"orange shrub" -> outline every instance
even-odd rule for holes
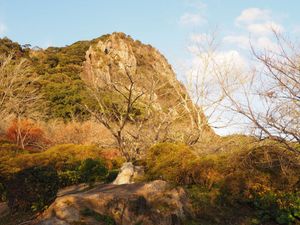
[[[6,136],[8,139],[24,149],[25,147],[34,148],[40,148],[47,142],[45,138],[44,137],[44,133],[42,129],[35,123],[32,121],[28,119],[24,119],[20,120],[14,119],[11,123],[6,132]]]

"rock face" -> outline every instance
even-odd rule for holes
[[[139,177],[143,175],[144,172],[143,167],[139,166],[134,166],[131,162],[127,162],[126,164],[125,162],[121,168],[121,170],[117,177],[113,183],[113,184],[118,185],[125,184],[129,184],[134,183],[134,180]]]
[[[122,76],[125,71],[125,67],[128,67],[132,73],[143,73],[145,81],[150,78],[146,76],[150,74],[150,73],[155,75],[157,79],[168,79],[168,81],[178,85],[179,83],[176,79],[175,73],[173,71],[171,66],[163,55],[159,53],[159,51],[149,45],[145,45],[138,41],[133,40],[131,37],[121,33],[113,33],[100,40],[95,44],[91,45],[89,49],[86,53],[86,59],[84,66],[83,78],[90,79],[94,75],[100,79],[109,79],[115,76]]]
[[[186,89],[184,87],[176,78],[176,76],[171,66],[163,55],[156,49],[149,45],[142,44],[140,41],[134,41],[131,37],[121,33],[114,33],[99,40],[96,44],[92,44],[86,54],[86,58],[81,76],[86,83],[104,85],[108,82],[126,82],[126,70],[128,71],[137,78],[137,88],[142,89],[146,92],[150,90],[154,82],[158,88],[154,91],[157,97],[157,107],[163,109],[167,109],[179,102],[181,97],[187,95]]]
[[[135,89],[143,93],[147,96],[153,95],[153,106],[157,111],[166,113],[160,118],[170,117],[177,118],[169,129],[175,133],[179,133],[188,128],[194,126],[195,118],[206,124],[205,114],[196,115],[196,109],[183,84],[178,81],[174,72],[171,66],[166,59],[158,50],[151,46],[143,44],[122,33],[114,33],[103,37],[90,46],[86,53],[86,57],[81,75],[81,77],[87,84],[92,85],[96,84],[103,87],[108,83],[119,83],[123,84],[128,82],[127,73],[131,74],[136,82]],[[212,134],[212,130],[207,126],[203,129]]]
[[[98,224],[137,225],[135,224],[152,225],[180,225],[188,214],[189,207],[185,193],[182,188],[171,189],[169,185],[163,181],[158,180],[148,183],[142,183],[118,185],[107,184],[98,186],[90,190],[78,193],[66,195],[58,198],[44,213],[37,223],[40,225],[60,225],[83,224],[87,225]]]

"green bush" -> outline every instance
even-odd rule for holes
[[[42,152],[36,153],[20,152],[16,153],[12,151],[4,150],[0,150],[0,172],[5,177],[9,176],[9,174],[17,172],[24,169],[36,166],[44,166],[51,165],[58,171],[76,170],[82,161],[89,158],[103,158],[103,149],[93,146],[85,145],[65,144],[54,146]],[[109,160],[104,159],[105,164],[109,164]]]
[[[202,221],[211,222],[207,224],[275,224],[273,223],[289,225],[294,224],[299,224],[300,218],[300,196],[299,191],[300,178],[299,155],[290,151],[287,151],[284,145],[270,140],[259,141],[251,137],[241,136],[230,136],[217,139],[208,143],[200,143],[192,149],[182,144],[166,143],[158,144],[154,146],[147,152],[146,163],[146,175],[148,179],[163,179],[178,185],[184,185],[185,188],[193,207],[193,212],[197,220]],[[193,154],[198,151],[198,155]],[[238,209],[239,215],[236,214]]]
[[[80,175],[82,182],[93,183],[91,182],[99,181],[103,181],[107,175],[108,171],[104,163],[100,160],[88,158],[82,162],[78,169],[80,173]]]
[[[42,210],[53,201],[55,200],[58,191],[59,185],[59,181],[58,176],[56,171],[53,167],[46,166],[42,167],[34,167],[23,170],[17,173],[8,181],[7,188],[8,193],[7,195],[9,207],[13,210],[17,210],[19,209],[26,210],[30,209],[34,211]]]
[[[77,184],[81,182],[81,178],[80,174],[78,170],[66,170],[68,171],[64,171],[58,172],[59,180],[59,185],[60,187],[64,187]]]
[[[173,183],[180,184],[189,184],[194,183],[193,174],[193,169],[197,161],[197,157],[192,151],[189,147],[183,144],[167,143],[160,143],[152,147],[148,152],[146,159],[147,166],[146,175],[150,180],[157,179],[162,179]]]
[[[269,191],[265,193],[254,193],[254,197],[252,202],[253,206],[257,209],[259,216],[262,221],[275,220],[278,224],[282,224],[289,225],[294,224],[294,222],[300,219],[300,192],[293,193],[287,192],[279,192]]]
[[[64,187],[76,184],[83,183],[92,183],[98,181],[105,181],[110,178],[107,176],[113,176],[113,174],[109,173],[104,162],[98,159],[87,158],[79,163],[76,167],[72,168],[68,168],[67,170],[61,171],[60,170],[58,174],[60,183],[60,187]]]

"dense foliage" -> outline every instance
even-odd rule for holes
[[[85,93],[84,95],[85,90],[83,82],[80,78],[80,74],[82,71],[82,66],[85,59],[85,53],[89,47],[90,42],[86,41],[81,41],[65,47],[61,48],[50,47],[45,50],[40,50],[32,53],[32,58],[33,66],[37,73],[41,76],[42,90],[45,99],[48,103],[47,118],[63,118],[64,120],[68,120],[72,118],[85,118],[86,112],[82,106],[82,102],[84,99]]]
[[[61,187],[69,186],[74,184],[83,183],[87,183],[91,184],[97,181],[105,181],[105,180],[108,175],[108,170],[106,166],[103,161],[99,159],[94,159],[88,158],[77,164],[79,165],[72,168],[69,168],[59,172],[60,186]]]
[[[65,120],[69,120],[72,118],[76,118],[83,119],[87,118],[87,114],[82,105],[85,97],[86,90],[83,81],[79,78],[83,68],[82,66],[85,59],[85,54],[90,45],[94,41],[80,41],[68,46],[59,48],[57,47],[50,47],[44,50],[39,48],[33,49],[29,49],[30,45],[26,45],[22,46],[15,42],[12,42],[9,38],[4,38],[0,40],[0,52],[7,55],[11,54],[14,59],[26,58],[30,63],[31,72],[36,73],[39,77],[39,82],[41,86],[40,92],[43,96],[46,105],[41,106],[40,110],[48,119],[55,118],[61,118]]]
[[[161,178],[170,182],[178,184],[188,184],[193,182],[192,171],[195,162],[196,156],[189,147],[183,144],[165,143],[154,145],[149,151],[146,159],[147,163],[147,175],[149,179],[159,179]]]
[[[22,57],[28,57],[30,48],[29,50],[30,45],[26,45],[22,47],[19,43],[13,41],[6,37],[2,38],[0,38],[0,52],[1,54],[10,55],[10,54],[14,56],[14,59],[18,59]]]
[[[103,149],[93,146],[66,144],[62,145],[54,146],[45,151],[37,153],[30,153],[26,151],[19,149],[15,150],[15,145],[4,143],[5,148],[0,151],[0,176],[2,173],[3,176],[8,177],[12,174],[24,169],[35,166],[44,166],[51,165],[58,171],[75,170],[80,164],[83,161],[90,158],[95,159],[102,159],[107,168],[112,169],[118,168],[122,162],[122,158],[116,157],[113,159],[109,159],[105,160],[105,153],[110,150]]]
[[[17,173],[10,179],[7,185],[7,195],[9,206],[12,210],[23,210],[30,209],[34,211],[41,210],[46,206],[50,204],[56,197],[57,191],[58,193],[59,183],[58,176],[56,170],[52,167],[46,166],[48,167],[36,167],[28,168]]]
[[[166,143],[157,144],[149,150],[146,161],[147,165],[146,177],[151,180],[160,178],[169,181],[176,185],[183,185],[193,203],[193,209],[196,216],[196,220],[194,224],[259,224],[299,224],[300,220],[299,214],[300,204],[299,186],[300,182],[300,176],[299,155],[288,151],[284,151],[285,146],[270,140],[259,141],[254,138],[243,136],[233,136],[216,139],[197,145],[193,149],[182,144]],[[239,214],[235,213],[239,210]]]

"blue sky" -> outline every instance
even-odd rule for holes
[[[177,60],[187,56],[186,50],[189,43],[191,33],[200,33],[204,32],[217,25],[224,35],[240,33],[234,23],[243,10],[254,7],[265,10],[270,10],[275,19],[288,30],[293,31],[300,25],[300,16],[298,12],[300,7],[300,1],[296,0],[218,0],[150,0],[112,0],[108,1],[100,0],[53,0],[49,1],[31,0],[0,0],[0,35],[8,37],[23,44],[28,43],[42,47],[50,45],[61,46],[72,43],[78,40],[94,38],[104,34],[116,31],[122,31],[143,42],[152,44],[165,54],[172,64],[176,64]],[[188,16],[195,16],[194,20]],[[185,22],[180,21],[185,18]]]

